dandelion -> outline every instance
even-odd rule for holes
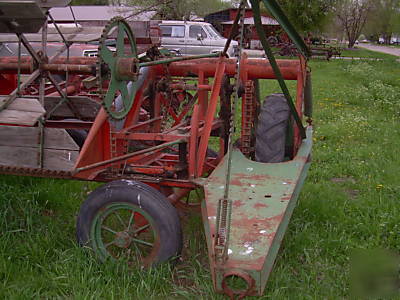
[[[376,190],[382,190],[384,186],[381,184],[377,184],[376,186]]]

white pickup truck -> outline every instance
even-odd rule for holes
[[[161,30],[161,45],[171,51],[183,56],[192,55],[208,54],[223,51],[227,39],[221,36],[219,32],[210,24],[205,22],[183,21],[162,21],[158,24]],[[228,50],[227,53],[229,57],[235,56],[237,50],[238,44],[236,41],[232,41]]]

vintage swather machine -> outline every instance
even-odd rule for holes
[[[209,254],[210,270],[216,291],[232,296],[262,295],[310,163],[312,138],[311,115],[311,80],[307,65],[308,49],[274,0],[261,1],[287,32],[301,53],[298,60],[275,60],[262,29],[260,18],[260,1],[251,0],[255,24],[268,59],[249,59],[239,48],[238,57],[228,58],[225,52],[189,57],[173,57],[151,44],[142,54],[138,54],[135,35],[124,18],[113,18],[103,29],[57,26],[49,12],[49,6],[67,6],[68,0],[42,1],[25,0],[7,1],[0,0],[0,40],[3,46],[18,45],[16,54],[0,57],[0,150],[0,173],[106,182],[91,193],[81,206],[77,223],[77,236],[79,244],[89,246],[101,260],[125,258],[129,263],[149,267],[179,256],[182,246],[182,232],[177,209],[201,210]],[[261,79],[276,79],[284,93],[268,96],[260,102]],[[244,2],[242,3],[225,50],[235,35],[242,41]],[[97,56],[70,56],[75,43],[96,47]],[[189,192],[203,188],[205,197],[201,202],[193,202]],[[297,81],[295,101],[291,97],[284,80]],[[46,51],[52,42],[59,42],[60,49],[50,57]],[[230,284],[232,277],[243,281],[245,286],[238,290]],[[304,114],[309,125],[303,126]]]

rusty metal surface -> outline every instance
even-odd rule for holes
[[[255,282],[253,289],[246,291],[247,295],[261,295],[277,254],[278,249],[295,205],[301,187],[306,175],[310,160],[312,141],[312,127],[307,128],[307,139],[303,141],[297,156],[291,161],[280,163],[259,163],[246,159],[238,149],[233,152],[232,174],[230,183],[232,206],[231,230],[228,248],[228,258],[222,265],[215,261],[214,244],[214,238],[216,234],[216,220],[218,200],[222,198],[224,190],[226,161],[221,162],[207,180],[204,186],[205,194],[205,201],[203,205],[203,218],[207,240],[212,273],[216,290],[220,293],[224,291],[222,284],[226,276],[232,272],[243,272],[251,276]]]
[[[0,165],[0,174],[17,175],[24,176],[45,177],[58,178],[71,179],[72,177],[72,172],[68,171],[50,170],[35,168],[20,167],[6,166]]]

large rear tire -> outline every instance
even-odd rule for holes
[[[283,162],[285,155],[285,147],[287,130],[290,111],[285,96],[282,94],[273,94],[266,97],[263,104],[259,115],[256,132],[256,137],[255,158],[257,162],[272,163]]]
[[[157,265],[179,255],[182,248],[182,235],[179,218],[176,210],[159,191],[143,183],[129,180],[120,180],[108,183],[93,191],[81,206],[77,221],[77,239],[80,245],[90,247],[101,260],[112,259],[123,259],[131,265],[148,267]]]

